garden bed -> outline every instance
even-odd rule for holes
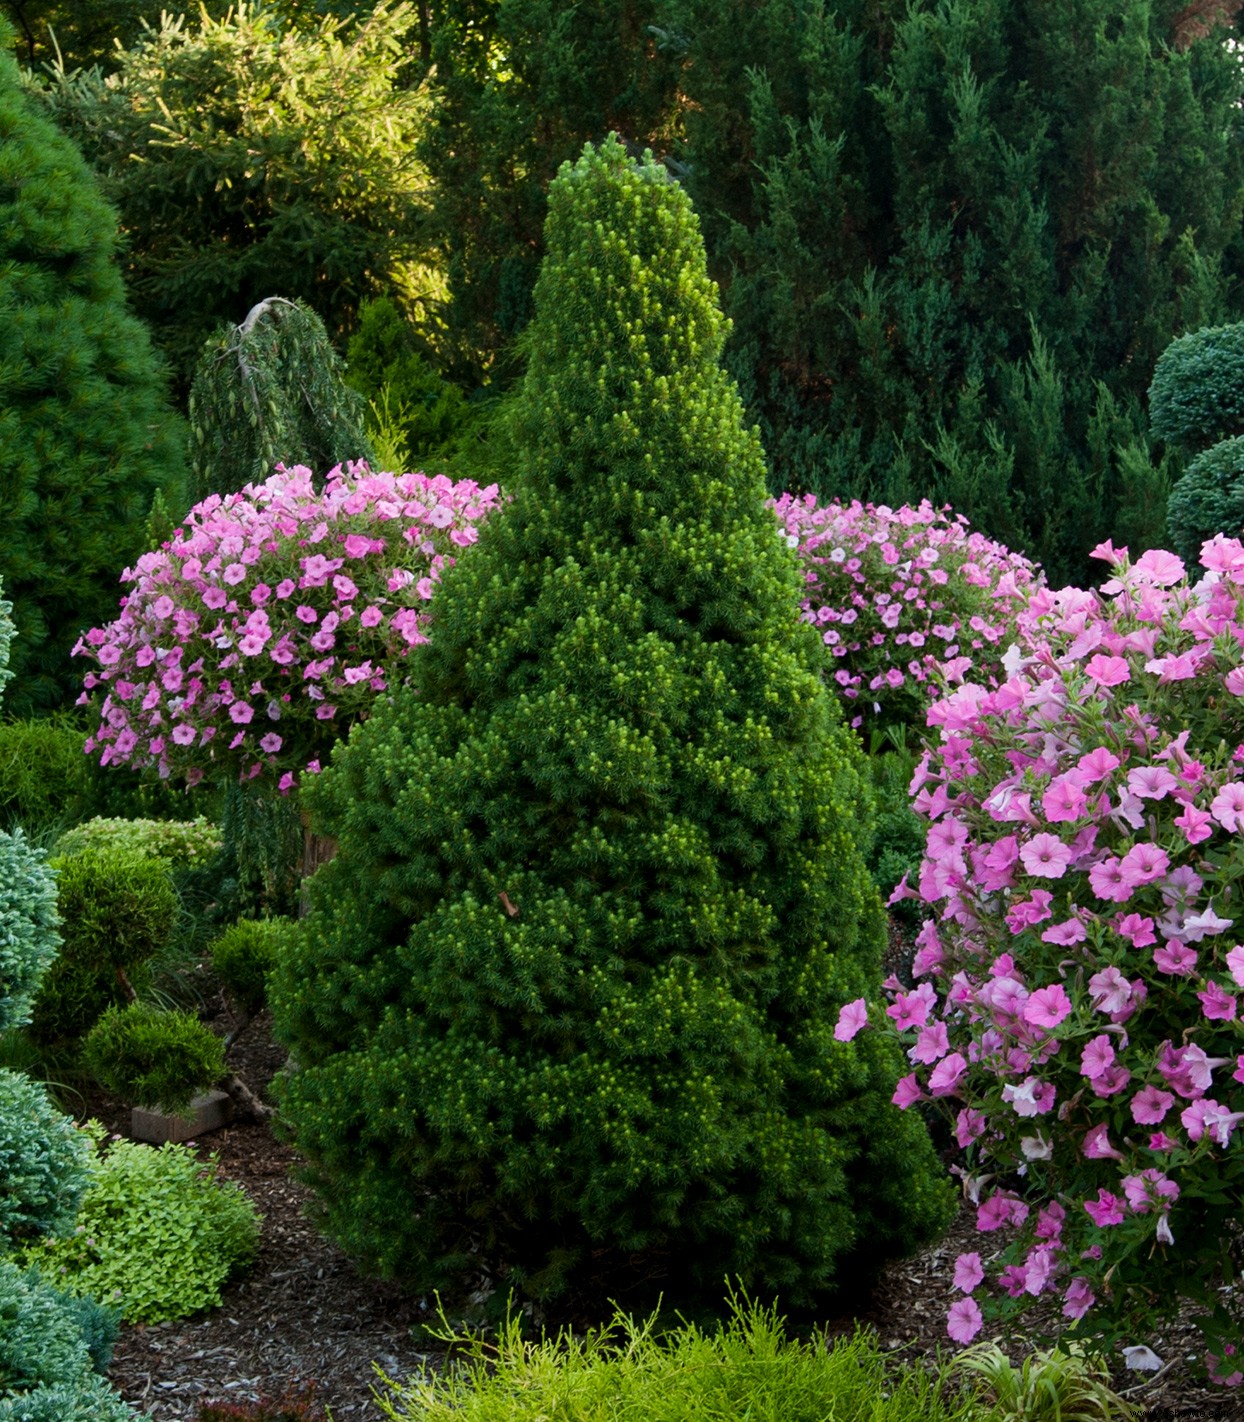
[[[396,1379],[439,1367],[440,1354],[411,1339],[411,1326],[434,1321],[422,1300],[404,1297],[396,1288],[362,1277],[340,1249],[316,1231],[304,1217],[311,1191],[290,1176],[296,1152],[275,1140],[266,1126],[234,1125],[197,1143],[201,1153],[219,1155],[221,1177],[241,1183],[263,1214],[261,1251],[248,1276],[226,1289],[223,1307],[183,1322],[124,1328],[108,1376],[124,1397],[159,1422],[193,1419],[201,1401],[225,1399],[241,1402],[311,1384],[338,1422],[381,1417],[372,1400],[376,1362]],[[851,1332],[858,1317],[900,1361],[933,1367],[939,1350],[950,1352],[945,1327],[949,1275],[957,1252],[980,1246],[966,1212],[937,1246],[887,1267],[871,1298],[861,1300],[857,1313],[824,1320],[829,1334]],[[1176,1365],[1152,1383],[1136,1374],[1119,1373],[1116,1384],[1147,1401],[1146,1422],[1237,1422],[1244,1413],[1244,1398],[1191,1384]],[[254,1088],[265,1087],[284,1057],[269,1037],[265,1013],[238,1043],[231,1062]],[[121,1102],[99,1097],[90,1106],[114,1131],[126,1130],[128,1112]],[[1158,1339],[1158,1352],[1167,1359],[1193,1352],[1196,1336],[1189,1330]]]

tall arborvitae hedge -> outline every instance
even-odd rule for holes
[[[157,489],[179,504],[183,479],[179,426],[166,399],[163,374],[144,327],[129,314],[117,261],[117,222],[78,151],[23,93],[7,21],[0,20],[0,230],[0,577],[13,604],[16,629],[7,710],[19,715],[65,702],[77,682],[69,657],[80,630],[109,621],[116,613],[121,571],[143,551],[143,527]]]
[[[1239,8],[1159,0],[835,0],[668,0],[684,46],[688,180],[736,329],[728,360],[768,447],[777,486],[897,502],[925,496],[950,501],[994,535],[1044,561],[1054,577],[1089,577],[1087,553],[1106,534],[1137,547],[1160,537],[1170,468],[1152,463],[1143,405],[1156,358],[1176,333],[1239,313],[1244,150],[1237,139],[1244,75],[1221,22]]]
[[[439,586],[431,641],[410,663],[413,684],[377,706],[308,795],[316,824],[339,840],[338,856],[315,877],[301,946],[280,967],[272,993],[279,1030],[298,1066],[285,1077],[280,1098],[332,1233],[370,1265],[425,1291],[482,1272],[541,1297],[618,1297],[631,1284],[676,1300],[720,1297],[726,1275],[799,1306],[927,1239],[945,1219],[947,1196],[921,1122],[889,1105],[898,1063],[875,1035],[844,1052],[831,1040],[839,1005],[876,987],[885,919],[857,847],[870,822],[857,745],[820,682],[816,636],[797,618],[798,564],[765,506],[764,457],[719,360],[725,332],[689,199],[657,164],[634,165],[613,140],[564,169],[554,185],[526,373],[514,415],[513,502]]]

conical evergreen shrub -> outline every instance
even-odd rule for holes
[[[846,1051],[831,1039],[839,1004],[874,989],[883,939],[883,912],[857,846],[869,820],[857,746],[819,682],[816,636],[798,620],[796,559],[765,506],[764,457],[719,359],[725,333],[689,200],[658,165],[632,163],[614,139],[564,169],[554,185],[526,377],[516,400],[514,499],[438,588],[432,642],[412,660],[412,681],[360,725],[307,796],[318,828],[337,837],[340,852],[311,882],[312,911],[269,988],[280,1031],[297,1061],[280,1095],[331,1232],[371,1266],[423,1290],[457,1284],[469,1270],[545,1299],[638,1298],[643,1284],[672,1301],[720,1300],[727,1274],[798,1307],[929,1237],[944,1221],[948,1198],[922,1125],[889,1105],[897,1062],[862,1036]]]
[[[116,613],[121,570],[143,551],[143,530],[156,490],[165,490],[171,503],[181,503],[180,433],[146,329],[129,313],[117,260],[117,221],[81,155],[25,93],[12,54],[13,27],[0,19],[0,470],[0,568],[18,632],[12,651],[13,680],[6,708],[16,716],[62,704],[79,681],[70,668],[70,651],[82,629],[106,623]]]

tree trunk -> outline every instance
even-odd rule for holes
[[[329,861],[335,856],[337,849],[337,842],[334,838],[313,832],[310,826],[309,817],[304,810],[302,817],[304,840],[301,876],[302,876],[302,887],[300,895],[299,916],[305,916],[308,910],[307,884],[310,878],[321,866]]]

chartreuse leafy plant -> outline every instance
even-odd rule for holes
[[[620,1312],[601,1330],[531,1341],[516,1318],[509,1319],[494,1343],[444,1330],[441,1339],[461,1350],[461,1362],[410,1383],[387,1382],[387,1395],[378,1399],[382,1413],[393,1422],[538,1422],[547,1418],[574,1418],[578,1422],[608,1422],[625,1417],[651,1422],[714,1422],[727,1418],[780,1418],[784,1422],[866,1419],[870,1422],[994,1422],[994,1412],[973,1396],[945,1383],[935,1371],[890,1365],[872,1335],[862,1331],[828,1345],[789,1338],[776,1311],[735,1299],[726,1326],[710,1334],[688,1324],[662,1336],[651,1319],[636,1321]]]
[[[114,853],[130,853],[159,860],[171,869],[186,869],[203,865],[219,852],[222,841],[220,828],[203,816],[187,821],[95,817],[69,830],[56,841],[53,851],[57,858],[95,850],[103,850]]]
[[[799,565],[765,504],[763,456],[719,359],[725,333],[688,198],[654,162],[632,163],[614,139],[563,168],[555,185],[526,377],[511,418],[519,452],[511,506],[492,519],[437,592],[434,635],[414,655],[408,688],[380,701],[305,794],[316,825],[339,839],[338,856],[311,879],[312,912],[269,984],[279,1031],[297,1059],[279,1094],[330,1231],[371,1266],[422,1288],[457,1285],[470,1270],[544,1299],[606,1299],[613,1284],[719,1304],[725,1275],[801,1306],[928,1238],[946,1219],[947,1194],[922,1125],[889,1107],[896,1057],[875,1035],[850,1059],[831,1050],[837,1005],[878,982],[884,919],[857,846],[869,819],[857,745],[820,680],[817,639],[799,617]]]
[[[913,1068],[894,1094],[903,1107],[929,1100],[950,1116],[983,1245],[956,1258],[947,1327],[952,1339],[968,1343],[990,1318],[1009,1318],[1037,1300],[1054,1304],[1086,1341],[1131,1350],[1129,1362],[1157,1358],[1145,1345],[1157,1320],[1186,1304],[1206,1335],[1205,1366],[1213,1379],[1239,1386],[1242,1317],[1228,1284],[1240,1262],[1234,1230],[1244,1196],[1238,1129],[1244,1120],[1244,948],[1239,943],[1240,834],[1244,817],[1244,544],[1219,536],[1201,551],[1207,576],[1192,586],[1178,557],[1152,550],[1134,561],[1108,543],[1096,550],[1113,572],[1100,592],[1039,590],[1023,615],[1006,682],[992,689],[970,684],[950,691],[928,714],[937,735],[913,782],[916,808],[931,822],[915,893],[931,912],[919,936],[915,990],[895,989],[885,1010],[862,999],[845,1007],[836,1032],[848,1042],[870,1022],[901,1032]]]
[[[104,1145],[102,1128],[92,1127],[98,1150],[74,1232],[63,1238],[43,1240],[19,1256],[75,1295],[118,1300],[126,1321],[146,1323],[179,1319],[221,1302],[221,1285],[251,1261],[258,1246],[258,1215],[242,1188],[234,1183],[217,1181],[215,1160],[204,1163],[187,1147],[170,1144],[155,1148],[120,1139]]]

